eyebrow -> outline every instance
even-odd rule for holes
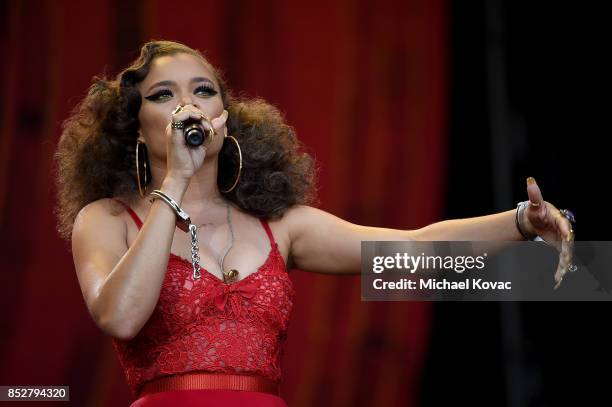
[[[176,85],[176,82],[169,80],[165,80],[156,83],[151,86],[147,91],[147,93],[151,91],[154,88],[160,86],[165,86]],[[192,77],[189,82],[190,84],[198,82],[208,82],[214,85],[212,81],[208,78],[204,77]]]

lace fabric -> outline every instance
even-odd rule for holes
[[[131,390],[136,396],[145,382],[166,375],[197,371],[261,375],[279,383],[281,377],[280,364],[282,348],[292,311],[295,291],[286,269],[285,263],[266,221],[260,219],[270,239],[271,248],[266,261],[254,272],[229,285],[203,269],[201,279],[193,280],[192,263],[170,253],[167,270],[162,286],[158,302],[151,316],[138,335],[128,341],[113,339],[113,344]],[[126,206],[140,230],[142,223],[131,209]]]

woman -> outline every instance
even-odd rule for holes
[[[282,345],[291,313],[294,290],[286,270],[293,268],[321,273],[359,273],[361,240],[521,240],[538,235],[549,241],[573,241],[571,223],[552,204],[545,202],[532,178],[527,188],[531,205],[488,216],[441,222],[410,231],[354,225],[314,207],[316,174],[312,158],[299,151],[301,146],[276,109],[261,100],[235,100],[220,75],[199,52],[177,42],[157,41],[145,44],[138,59],[113,80],[97,78],[84,99],[65,123],[56,155],[58,163],[59,231],[71,243],[77,276],[90,313],[101,330],[111,336],[132,392],[138,397],[133,406],[194,405],[204,402],[269,406],[285,406],[278,394]],[[184,133],[192,123],[205,143],[188,147]],[[558,285],[567,268],[571,254],[565,247],[555,279]]]

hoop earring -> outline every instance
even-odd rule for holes
[[[140,196],[144,198],[148,181],[147,177],[149,173],[150,169],[148,167],[148,155],[147,151],[146,144],[137,139],[136,150],[136,168],[137,182]],[[143,174],[144,172],[144,189],[141,184],[140,163],[141,159],[144,167]],[[143,152],[139,155],[139,150],[142,145]],[[142,157],[139,156],[142,155]]]
[[[226,190],[221,190],[221,192],[226,193],[231,192],[236,186],[237,185],[240,178],[243,162],[240,145],[239,144],[237,140],[232,136],[228,136],[227,133],[227,128],[225,128],[224,135],[224,141],[227,139],[232,139],[236,145],[238,150],[239,160],[239,167],[238,174],[235,181],[231,187],[232,188],[230,188]]]

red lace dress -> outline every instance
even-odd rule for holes
[[[270,240],[271,249],[265,262],[253,273],[229,285],[203,268],[200,279],[193,280],[192,263],[171,253],[158,302],[150,318],[138,334],[130,341],[112,340],[130,389],[138,398],[145,383],[161,377],[192,372],[203,372],[238,375],[259,376],[278,387],[281,378],[280,363],[282,348],[293,306],[294,290],[282,256],[266,221],[260,220]],[[137,407],[171,405],[206,405],[217,402],[232,405],[286,406],[283,400],[275,395],[257,391],[199,389],[195,390],[165,391],[142,396],[132,405]],[[131,208],[123,203],[140,230],[142,222]]]

